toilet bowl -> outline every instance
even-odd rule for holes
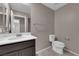
[[[62,55],[63,54],[63,50],[65,46],[63,42],[58,41],[54,41],[52,44],[52,48],[54,52],[55,51],[57,53]]]
[[[55,41],[55,35],[49,35],[49,42],[53,43],[52,44],[52,50],[61,55],[63,54],[63,50],[65,46],[65,44],[64,43],[59,41]]]

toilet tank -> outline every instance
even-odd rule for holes
[[[49,34],[49,42],[54,42],[55,40],[55,35],[51,34],[50,36]]]

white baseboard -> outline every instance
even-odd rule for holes
[[[36,54],[38,54],[50,48],[51,46],[48,47],[43,49],[36,52]]]
[[[77,56],[79,56],[79,54],[76,53],[68,49],[63,49]]]

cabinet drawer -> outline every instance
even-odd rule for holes
[[[21,42],[10,44],[0,46],[0,55],[13,51],[19,50],[24,48],[34,46],[35,44],[35,40],[31,40],[27,41]]]

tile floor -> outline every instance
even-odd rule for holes
[[[53,51],[51,46],[49,49],[48,47],[48,49],[37,54],[39,56],[60,56],[60,55]],[[63,52],[65,53],[61,56],[76,56],[66,51]]]

